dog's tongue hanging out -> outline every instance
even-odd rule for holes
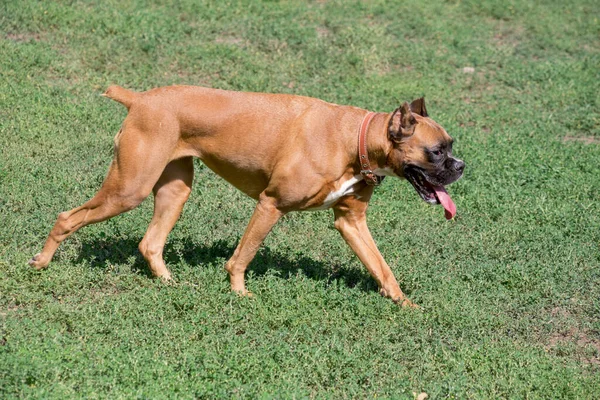
[[[454,203],[449,195],[443,186],[433,186],[434,191],[436,196],[438,200],[445,209],[445,217],[449,220],[453,218],[456,214],[456,207]]]

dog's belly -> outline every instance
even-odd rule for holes
[[[234,164],[216,160],[212,157],[206,157],[200,157],[204,164],[217,174],[246,195],[256,200],[258,200],[261,193],[265,190],[268,185],[268,178],[265,173],[261,170],[242,168]]]
[[[176,159],[187,156],[198,157],[208,168],[242,192],[252,198],[258,200],[260,193],[264,191],[269,183],[269,176],[268,172],[271,164],[269,157],[260,152],[237,148],[221,144],[219,138],[211,137],[195,137],[180,141],[171,159]],[[226,139],[221,141],[226,143]]]

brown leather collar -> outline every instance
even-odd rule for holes
[[[360,172],[367,184],[370,185],[376,186],[380,184],[382,179],[373,172],[369,161],[367,147],[367,135],[368,127],[371,121],[376,114],[375,112],[369,112],[364,118],[359,128],[358,149],[360,166],[361,168]]]

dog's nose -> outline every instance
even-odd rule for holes
[[[465,165],[464,161],[460,160],[456,160],[455,165],[454,167],[456,171],[462,174],[464,170],[465,166]]]

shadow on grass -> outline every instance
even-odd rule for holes
[[[337,281],[344,284],[348,287],[370,292],[377,289],[377,285],[364,268],[349,268],[338,264],[319,261],[305,255],[296,253],[292,256],[271,249],[267,247],[262,247],[248,268],[247,273],[252,273],[254,277],[261,277],[276,270],[281,277],[288,277],[300,273],[309,278],[314,280],[330,282]],[[119,264],[132,257],[136,257],[132,269],[136,273],[152,278],[146,262],[137,249],[139,240],[130,238],[116,238],[114,239],[99,239],[84,241],[80,252],[77,258],[77,262],[88,261],[92,268],[99,268],[106,269],[108,264]],[[183,260],[188,264],[201,267],[218,261],[224,263],[233,253],[236,247],[225,241],[219,240],[209,245],[199,245],[189,240],[172,240],[166,245],[164,253],[165,261],[170,269],[177,273],[173,266]]]

